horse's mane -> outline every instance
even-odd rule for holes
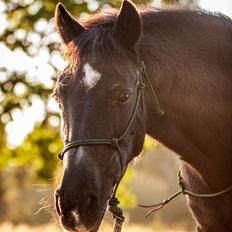
[[[113,59],[117,57],[129,56],[133,58],[129,52],[120,44],[115,33],[114,29],[116,21],[117,15],[115,11],[111,11],[107,12],[102,12],[94,14],[87,18],[88,19],[80,23],[85,27],[85,31],[73,41],[68,44],[65,55],[69,62],[69,69],[76,69],[79,65],[82,59],[83,61],[89,56],[95,59],[99,62],[105,62]],[[181,12],[185,13],[188,12],[191,14],[206,16],[215,16],[223,20],[232,22],[230,18],[220,13],[216,12],[209,12],[199,8],[194,9],[187,7],[172,7],[164,8],[144,7],[140,7],[139,10],[142,15],[148,15],[155,12]]]

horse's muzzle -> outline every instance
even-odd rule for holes
[[[77,232],[86,231],[96,231],[92,229],[96,223],[98,216],[98,201],[96,196],[90,194],[81,200],[80,199],[79,204],[70,203],[70,204],[63,199],[65,199],[64,192],[59,189],[57,189],[55,193],[55,204],[57,213],[60,219],[61,224],[64,228],[65,229],[69,231],[79,231]]]

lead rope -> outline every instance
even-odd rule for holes
[[[175,193],[172,195],[167,199],[160,203],[151,205],[138,205],[139,207],[148,208],[153,208],[144,216],[147,217],[153,213],[153,212],[157,211],[162,208],[174,199],[181,194],[186,195],[192,196],[200,198],[210,198],[219,196],[224,194],[232,190],[232,186],[229,187],[221,191],[214,193],[200,194],[202,193],[195,193],[187,189],[184,184],[183,179],[180,172],[179,170],[178,175],[178,183],[180,190]]]

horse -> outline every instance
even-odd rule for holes
[[[108,201],[115,192],[129,162],[139,155],[142,150],[146,133],[175,152],[181,161],[180,168],[185,188],[197,193],[213,193],[223,191],[232,185],[232,77],[232,21],[228,17],[199,10],[174,8],[156,9],[149,7],[137,8],[130,0],[124,0],[118,12],[97,13],[84,22],[77,22],[60,2],[56,7],[55,18],[56,26],[66,50],[68,65],[58,78],[54,93],[61,111],[62,128],[61,133],[65,146],[59,157],[63,160],[63,174],[59,185],[55,192],[55,205],[61,224],[66,230],[95,232],[99,229]],[[186,194],[187,202],[195,220],[197,232],[232,232],[232,191],[227,191],[214,197],[201,198]]]

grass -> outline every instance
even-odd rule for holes
[[[13,225],[13,224],[9,222],[5,222],[5,223],[0,224],[0,231],[9,232],[61,232],[61,230],[57,225],[51,224],[47,224],[39,226],[32,226],[24,224],[17,225]],[[160,224],[159,224],[151,228],[139,225],[127,225],[123,227],[122,232],[155,232],[153,231],[160,232],[190,232],[182,226],[181,225],[173,227],[174,226],[169,226],[172,228],[169,228]],[[101,227],[100,232],[109,232],[113,231],[112,229],[112,225],[108,225],[104,224]]]

